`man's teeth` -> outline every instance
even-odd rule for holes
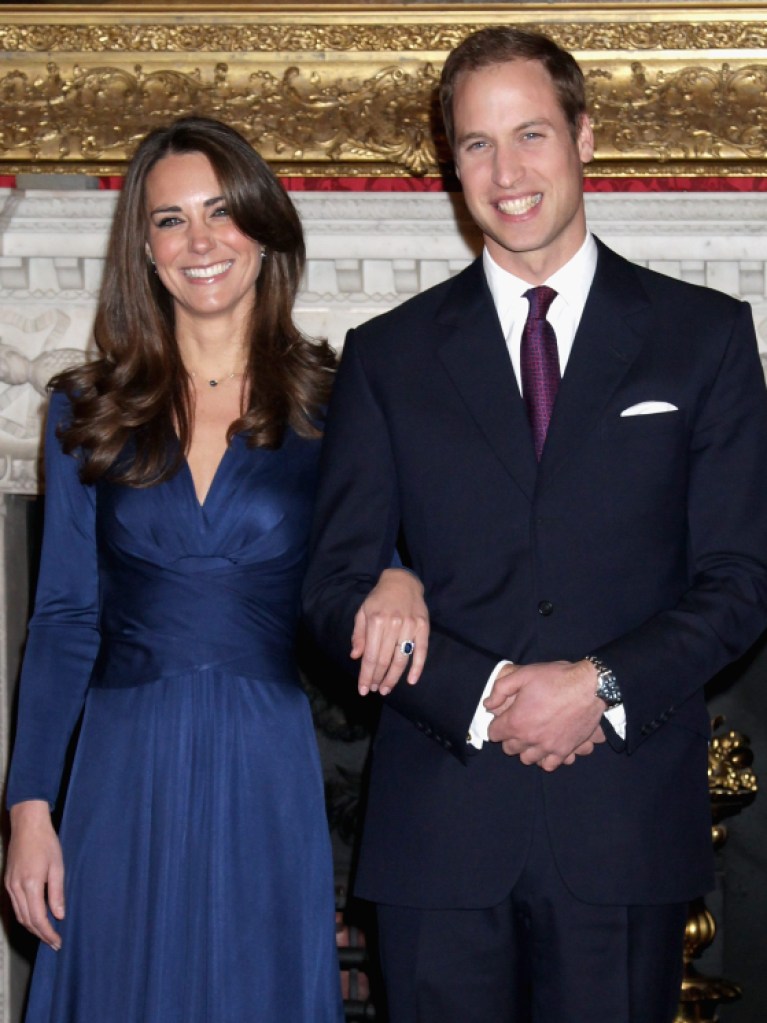
[[[188,268],[183,271],[185,276],[196,279],[203,279],[213,277],[223,273],[230,268],[233,262],[232,259],[206,267]]]
[[[512,199],[501,200],[497,203],[497,207],[502,213],[514,215],[522,214],[528,211],[540,203],[542,199],[542,192],[534,195],[526,196],[522,198],[511,200]]]

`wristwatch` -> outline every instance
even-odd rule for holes
[[[598,674],[598,680],[595,695],[606,703],[608,709],[623,702],[621,692],[616,678],[611,669],[606,666],[599,658],[593,655],[588,655],[584,658],[594,665]]]

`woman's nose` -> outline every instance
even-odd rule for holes
[[[189,237],[189,245],[191,250],[196,253],[204,253],[210,250],[214,244],[212,233],[208,225],[204,224],[191,226]]]

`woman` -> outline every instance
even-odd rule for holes
[[[290,315],[305,255],[301,227],[292,204],[268,168],[241,136],[215,120],[188,117],[149,135],[137,149],[118,201],[95,324],[100,359],[56,378],[47,431],[46,521],[40,581],[22,679],[18,734],[8,787],[12,826],[6,881],[18,919],[42,940],[27,1012],[28,1023],[337,1023],[342,1018],[334,938],[332,874],[319,764],[307,702],[298,684],[293,652],[298,600],[317,467],[320,411],[327,400],[333,366],[331,350],[302,338]],[[353,652],[365,650],[373,685],[388,689],[407,661],[401,642],[423,633],[425,617],[418,580],[397,570],[386,572],[357,617]],[[59,841],[50,822],[68,743],[83,706],[84,710]]]

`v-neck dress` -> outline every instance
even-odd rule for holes
[[[9,781],[8,804],[35,797],[55,803],[69,739],[83,712],[61,829],[65,871],[66,917],[59,927],[63,945],[58,953],[41,944],[33,975],[26,1023],[339,1023],[343,1019],[335,939],[332,868],[319,761],[309,707],[294,665],[294,641],[320,444],[288,434],[279,450],[251,449],[241,436],[231,442],[201,507],[187,466],[157,487],[133,488],[108,483],[80,484],[75,458],[63,454],[54,430],[69,412],[65,397],[53,394],[46,444],[46,518],[40,579],[21,681],[18,733]]]

